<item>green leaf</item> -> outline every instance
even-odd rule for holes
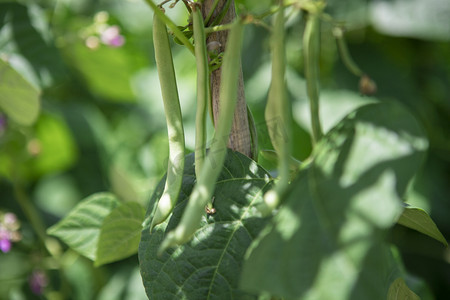
[[[311,190],[310,170],[304,170],[292,184],[293,189],[287,197],[285,204],[274,218],[273,222],[264,229],[248,251],[241,276],[241,284],[245,290],[255,293],[267,292],[274,296],[283,297],[287,299],[300,299],[304,300],[315,299],[384,299],[387,294],[387,284],[391,281],[391,276],[400,272],[388,246],[381,241],[379,234],[374,234],[373,225],[363,217],[358,218],[357,212],[348,212],[350,218],[343,218],[345,206],[335,213],[341,215],[342,225],[335,230],[329,227],[329,221],[320,216],[317,200]]]
[[[113,195],[109,193],[96,193],[81,201],[63,220],[48,229],[48,234],[58,237],[73,249],[81,254],[94,261],[96,260],[96,256],[100,232],[104,219],[110,214],[112,210],[120,204],[119,200]]]
[[[0,110],[3,110],[13,121],[26,126],[33,124],[36,120],[40,110],[39,91],[26,80],[7,63],[0,59]]]
[[[445,238],[441,233],[429,215],[423,210],[419,208],[411,207],[406,207],[403,212],[398,221],[398,223],[409,228],[416,230],[437,240],[444,244],[448,248],[448,243]]]
[[[137,253],[142,229],[142,223],[144,219],[145,211],[141,204],[135,202],[127,202],[115,208],[103,221],[100,232],[95,263],[96,266],[116,261],[127,257]]]
[[[405,282],[402,278],[397,278],[391,285],[388,292],[387,300],[420,300],[420,296],[419,298],[414,292],[409,289]]]
[[[266,222],[255,206],[262,201],[262,196],[271,184],[268,173],[251,160],[242,154],[229,150],[215,188],[213,204],[216,210],[216,214],[203,216],[201,226],[196,232],[191,242],[173,249],[166,250],[160,258],[156,254],[166,233],[175,228],[179,221],[195,183],[194,160],[193,155],[186,156],[186,160],[182,186],[178,202],[170,218],[154,228],[150,235],[149,229],[150,221],[149,217],[164,188],[164,178],[160,183],[150,202],[139,248],[140,269],[147,295],[151,299],[252,299],[256,298],[238,289],[238,276],[246,249],[257,235]]]
[[[399,105],[391,103],[365,105],[349,115],[326,135],[316,147],[314,160],[309,168],[301,173],[291,185],[293,190],[287,195],[286,202],[270,225],[266,227],[248,251],[242,274],[242,287],[251,292],[268,292],[275,296],[306,299],[385,299],[393,275],[401,272],[383,238],[384,232],[394,224],[403,210],[401,199],[407,185],[421,164],[427,144],[420,127],[415,119]]]
[[[312,171],[314,190],[321,202],[328,202],[323,213],[329,218],[334,219],[331,226],[338,225],[340,216],[336,212],[344,212],[346,207],[357,210],[363,216],[380,228],[388,228],[394,224],[403,210],[400,200],[404,193],[408,184],[423,162],[425,151],[428,145],[422,129],[414,117],[400,105],[395,103],[377,103],[364,106],[349,114],[344,120],[331,130],[317,147]]]

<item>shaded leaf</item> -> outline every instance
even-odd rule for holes
[[[405,282],[402,278],[397,278],[391,285],[388,292],[387,300],[420,300],[420,297],[419,297],[413,292],[409,289]]]
[[[26,80],[7,63],[0,59],[0,109],[4,111],[12,120],[22,125],[31,125],[36,121],[40,108],[39,95],[39,91]]]
[[[148,218],[162,193],[165,179],[161,181],[150,202],[139,248],[140,269],[147,295],[151,299],[252,299],[256,298],[238,289],[238,276],[245,251],[260,230],[266,223],[266,219],[262,218],[255,205],[262,202],[262,196],[271,184],[268,174],[252,160],[242,154],[229,150],[214,192],[214,206],[217,212],[212,215],[203,215],[201,227],[195,234],[191,242],[182,246],[165,251],[160,258],[156,254],[166,233],[175,228],[181,217],[187,201],[195,183],[194,160],[193,155],[186,156],[186,160],[182,186],[178,202],[170,218],[153,229],[151,235],[149,231],[150,219]]]
[[[437,240],[444,244],[448,248],[448,244],[445,238],[439,230],[436,225],[428,214],[423,210],[419,208],[411,207],[406,207],[400,217],[398,223],[409,228],[416,230]]]
[[[275,296],[299,299],[385,299],[390,283],[400,271],[388,247],[383,241],[383,233],[396,222],[403,209],[400,196],[404,193],[406,186],[422,162],[427,143],[416,120],[399,105],[390,103],[364,105],[352,113],[328,133],[316,147],[314,160],[309,169],[303,171],[291,185],[293,190],[287,196],[286,203],[249,249],[242,275],[242,287],[251,292],[267,292]]]
[[[53,235],[59,238],[76,251],[90,259],[96,261],[96,256],[99,236],[103,221],[120,202],[114,195],[107,193],[97,193],[83,200],[62,220],[48,229],[48,234]]]
[[[134,202],[127,202],[115,208],[104,220],[102,224],[99,238],[95,263],[96,266],[116,261],[137,253],[142,229],[142,223],[144,219],[145,211],[141,204]]]

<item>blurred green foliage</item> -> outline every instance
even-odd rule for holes
[[[36,208],[45,229],[54,224],[86,197],[96,192],[111,191],[125,201],[134,201],[146,206],[151,194],[165,171],[168,153],[163,110],[155,67],[151,37],[152,12],[143,1],[102,0],[94,1],[57,0],[23,1],[0,1],[0,56],[2,77],[6,66],[36,91],[40,90],[40,113],[35,122],[31,116],[28,126],[2,106],[10,100],[18,105],[20,98],[0,98],[0,117],[7,119],[0,129],[0,210],[14,212],[22,222],[22,241],[15,243],[10,253],[0,253],[0,294],[13,299],[34,299],[27,281],[33,270],[45,270],[49,281],[44,295],[50,299],[146,299],[138,269],[136,255],[120,262],[95,268],[91,262],[70,250],[66,252],[53,240],[46,240],[47,248],[54,250],[60,262],[49,259],[29,214],[21,205],[20,199],[27,198]],[[392,1],[330,0],[326,12],[344,24],[350,53],[356,62],[377,84],[379,101],[400,101],[408,107],[425,128],[430,144],[428,156],[420,174],[408,188],[407,202],[420,207],[430,214],[448,241],[450,236],[450,186],[450,20],[450,5],[447,0],[419,1],[396,0]],[[398,225],[392,232],[391,238],[399,248],[407,270],[413,275],[407,284],[422,286],[424,300],[432,295],[443,300],[450,292],[450,252],[433,239]],[[322,27],[321,72],[321,114],[324,130],[329,130],[350,111],[357,107],[376,100],[358,94],[358,78],[352,75],[340,60],[330,23],[324,21]],[[268,32],[263,26],[246,26],[243,61],[247,101],[254,115],[261,149],[271,148],[263,116],[270,76]],[[291,14],[287,24],[287,81],[294,114],[294,156],[302,161],[310,155],[311,147],[307,102],[304,86],[301,37],[305,25]],[[173,45],[174,57],[186,134],[186,145],[192,150],[194,146],[195,59],[183,46]],[[99,33],[94,29],[100,12],[108,12],[107,26],[120,26],[125,43],[122,47],[113,48],[101,43],[90,49],[86,44],[87,37]],[[236,0],[239,11],[262,13],[257,1]],[[186,24],[187,14],[181,4],[167,13],[180,25]],[[261,159],[261,164],[269,170],[274,167]],[[0,92],[5,88],[4,79],[0,78]]]

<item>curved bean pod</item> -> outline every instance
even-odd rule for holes
[[[184,134],[181,110],[179,100],[175,75],[170,45],[166,25],[155,12],[153,23],[153,37],[156,63],[159,77],[167,124],[169,144],[169,157],[166,181],[164,190],[155,210],[150,228],[152,229],[155,225],[159,224],[165,220],[171,212],[176,203],[182,183],[185,153]]]
[[[201,218],[205,211],[205,207],[211,200],[217,179],[222,169],[227,151],[228,138],[231,130],[233,118],[237,100],[237,89],[241,58],[241,49],[243,33],[243,25],[241,21],[237,21],[231,28],[223,60],[220,90],[220,112],[215,137],[204,163],[203,169],[191,194],[185,210],[178,226],[172,231],[168,233],[159,250],[159,255],[167,248],[185,243],[190,240],[192,236],[200,226]]]

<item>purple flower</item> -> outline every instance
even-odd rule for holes
[[[4,253],[6,253],[10,251],[11,247],[11,241],[7,238],[1,238],[0,241],[0,250]]]
[[[31,289],[33,293],[37,295],[41,295],[42,294],[44,289],[47,285],[48,283],[48,279],[46,275],[43,271],[39,270],[34,270],[29,280],[29,284]]]
[[[0,225],[0,250],[5,253],[9,252],[11,248],[11,244],[10,233],[6,228],[5,229],[1,223]]]
[[[107,27],[101,34],[100,38],[103,44],[113,47],[119,47],[123,45],[125,41],[124,37],[120,34],[120,28],[117,26],[109,26],[111,27]]]

